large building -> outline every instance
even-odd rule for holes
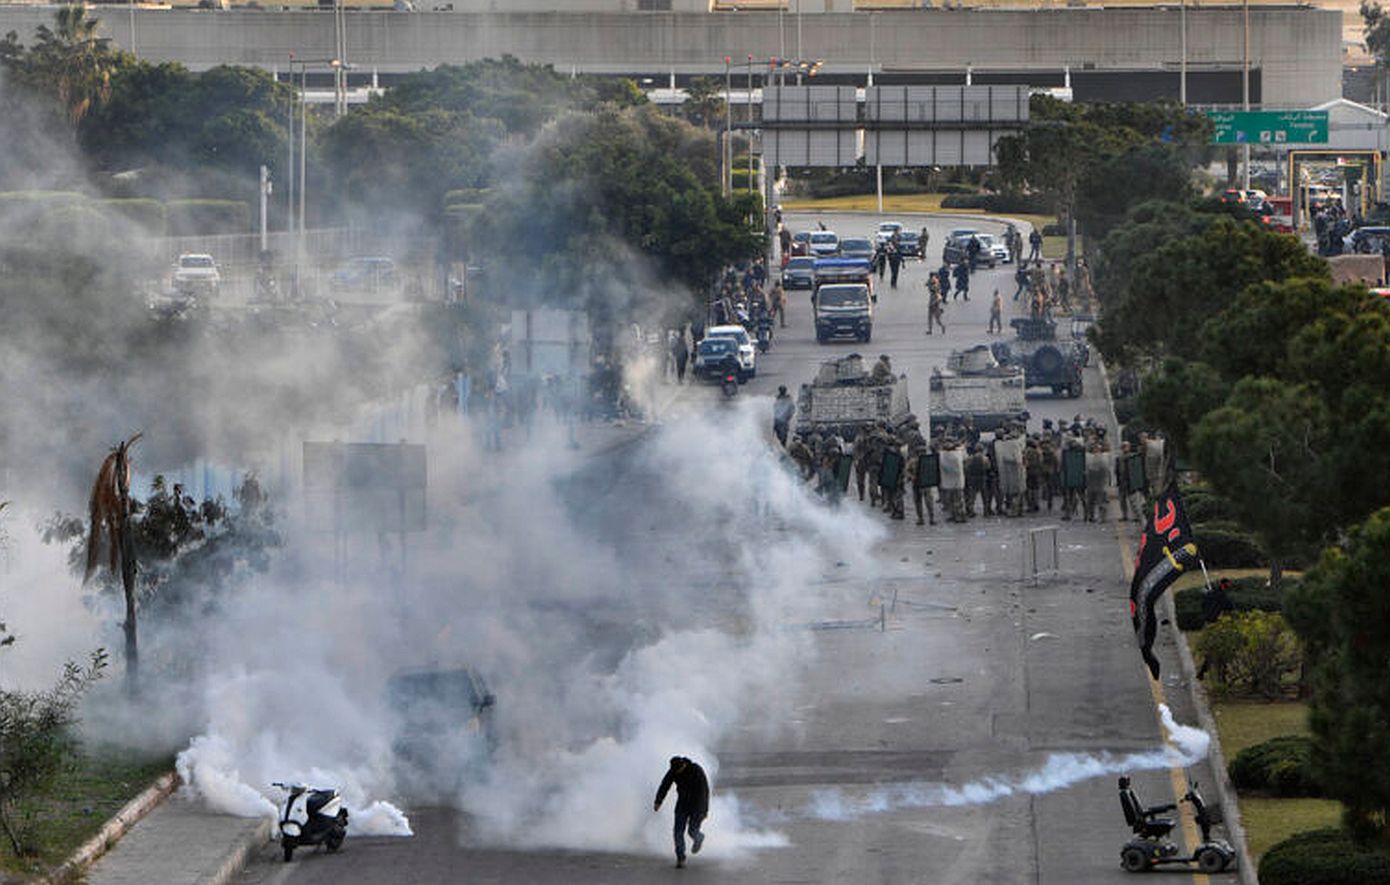
[[[734,70],[761,74],[773,57],[821,61],[821,81],[864,84],[871,74],[878,83],[1010,83],[1069,88],[1078,100],[1177,98],[1185,58],[1189,101],[1200,104],[1234,104],[1242,101],[1246,21],[1241,5],[1016,8],[855,8],[851,0],[791,0],[790,11],[804,4],[803,14],[765,9],[711,7],[710,0],[474,0],[420,0],[416,11],[349,9],[346,13],[346,56],[359,76],[393,74],[506,54],[568,72],[625,75],[661,85],[695,75],[724,74],[728,57]],[[180,62],[196,70],[223,63],[284,69],[290,57],[325,58],[335,55],[334,15],[318,9],[154,9],[100,5],[91,9],[115,43],[147,59]],[[1325,103],[1342,95],[1342,12],[1306,6],[1251,5],[1248,14],[1250,99],[1256,106],[1299,108]],[[0,32],[14,30],[27,42],[38,24],[50,21],[54,6],[0,6]]]

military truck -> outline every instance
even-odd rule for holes
[[[932,430],[947,429],[969,418],[977,429],[991,429],[1008,422],[1024,419],[1026,408],[1024,371],[1021,367],[1000,365],[988,345],[981,344],[968,349],[953,351],[949,356],[945,367],[934,369],[929,384],[929,413]]]
[[[996,343],[991,347],[995,356],[1001,364],[1018,366],[1024,369],[1026,387],[1049,387],[1055,394],[1078,398],[1084,393],[1082,371],[1089,358],[1088,349],[1085,344],[1070,337],[1058,337],[1056,321],[1049,317],[1037,318],[1014,318],[1010,324],[1015,330],[1016,336],[1012,341]]]
[[[809,433],[814,427],[822,427],[849,439],[862,426],[882,420],[897,428],[911,414],[907,378],[898,376],[886,383],[875,383],[859,354],[852,354],[822,363],[812,383],[801,385],[797,402],[796,431],[801,434]]]

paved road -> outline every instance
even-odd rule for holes
[[[1120,538],[1136,534],[1136,524],[1056,522],[1045,516],[926,527],[884,520],[888,534],[875,551],[876,577],[831,570],[805,589],[822,628],[809,631],[815,650],[775,696],[747,699],[743,718],[720,742],[718,792],[735,792],[744,808],[787,836],[789,845],[726,858],[701,854],[686,871],[671,869],[669,857],[591,852],[510,851],[487,847],[457,811],[412,808],[417,835],[409,840],[353,838],[340,856],[307,853],[285,866],[271,845],[257,854],[239,883],[434,882],[631,882],[710,881],[749,883],[1084,883],[1124,881],[1117,857],[1125,836],[1112,773],[1034,795],[1016,792],[991,802],[921,803],[835,820],[806,813],[819,790],[838,789],[851,804],[884,784],[970,784],[1012,782],[1045,766],[1052,753],[1121,754],[1155,748],[1161,739],[1152,694],[1130,635]],[[925,397],[924,380],[949,349],[986,340],[988,301],[995,285],[1011,293],[1010,268],[979,272],[971,302],[949,305],[946,336],[925,336],[924,268],[912,262],[895,290],[882,291],[871,354],[890,353],[897,369],[910,375],[913,397]],[[675,505],[660,478],[622,451],[575,481],[572,507],[590,514],[595,533],[632,555],[633,568],[660,569],[660,552],[681,546],[682,531],[651,525],[650,514]],[[807,295],[794,293],[788,319],[746,393],[761,396],[808,379],[817,360],[857,345],[814,343]],[[1021,544],[1028,527],[1060,525],[1061,578],[1036,585],[1021,580]],[[1033,419],[1107,414],[1097,369],[1091,368],[1083,399],[1031,398]],[[616,651],[644,639],[616,613],[598,604],[583,608],[596,645]],[[688,609],[643,613],[648,616],[729,625],[741,600],[712,592],[693,598]],[[1161,630],[1166,688],[1179,721],[1193,722],[1171,643]],[[1169,772],[1153,771],[1135,777],[1149,802],[1172,801]],[[824,221],[843,235],[876,227],[870,216],[826,216]],[[934,258],[950,223],[928,220]],[[685,409],[713,407],[714,397],[692,390]],[[721,838],[717,817],[706,826],[712,848]],[[639,797],[614,797],[613,802],[647,802]],[[663,764],[653,759],[653,788]],[[810,223],[792,215],[793,228]],[[1191,774],[1209,781],[1200,765]]]

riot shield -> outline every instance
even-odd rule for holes
[[[853,471],[853,456],[847,453],[842,453],[836,465],[835,474],[835,481],[842,494],[847,493]]]
[[[1069,490],[1084,491],[1086,487],[1085,477],[1086,469],[1085,450],[1078,448],[1065,448],[1062,453],[1062,470],[1063,488]]]
[[[1127,487],[1130,492],[1147,492],[1147,480],[1145,462],[1145,457],[1143,453],[1133,453],[1125,457],[1122,469],[1126,480]]]
[[[940,488],[944,491],[959,491],[964,489],[964,461],[962,449],[957,448],[945,450],[939,453],[940,459]]]
[[[905,461],[900,452],[891,448],[884,452],[879,472],[878,481],[881,488],[888,489],[896,489],[900,484],[905,465]]]
[[[938,486],[941,480],[940,461],[940,455],[936,452],[926,452],[919,455],[915,484],[917,488],[926,488]]]

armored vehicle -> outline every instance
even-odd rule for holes
[[[823,362],[813,382],[801,386],[797,401],[796,428],[798,433],[807,434],[815,427],[821,427],[849,438],[864,425],[884,421],[895,427],[907,419],[911,412],[906,377],[894,377],[891,381],[875,383],[859,354],[851,354],[842,358]]]
[[[1048,316],[1040,319],[1016,318],[1009,323],[1016,330],[1016,338],[1011,341],[994,343],[992,351],[1001,364],[1018,366],[1024,368],[1026,387],[1048,387],[1056,394],[1065,394],[1073,399],[1083,394],[1082,370],[1089,358],[1087,346],[1071,337],[1058,337],[1056,322]]]
[[[963,422],[968,416],[976,428],[985,429],[1025,418],[1026,407],[1024,371],[1016,366],[1002,366],[995,358],[989,346],[982,344],[968,349],[951,352],[945,367],[934,370],[929,383],[929,410],[932,429],[947,428]]]

